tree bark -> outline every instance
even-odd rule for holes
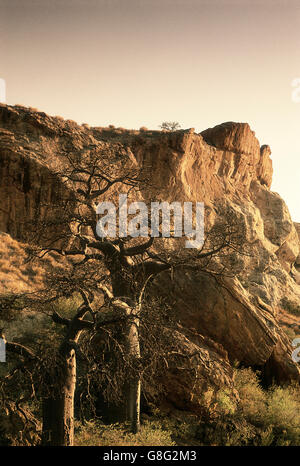
[[[133,368],[134,373],[128,382],[127,395],[127,410],[126,408],[128,419],[131,423],[131,429],[133,433],[137,433],[140,429],[140,408],[141,386],[141,379],[139,371],[140,351],[139,334],[138,330],[139,326],[139,321],[137,317],[133,319],[130,319],[127,325],[126,340],[128,355],[131,360],[134,367]]]
[[[60,389],[58,395],[43,400],[43,422],[42,445],[47,446],[72,446],[74,442],[74,398],[76,382],[76,359],[75,350],[66,348],[67,344],[63,344],[60,352],[63,359],[62,362],[63,366],[62,371],[63,377],[60,383]]]
[[[120,411],[120,419],[125,411],[125,417],[131,424],[131,431],[136,434],[140,429],[140,408],[141,388],[140,365],[140,355],[139,324],[139,320],[140,304],[136,302],[131,283],[128,278],[124,278],[124,273],[121,262],[115,259],[112,261],[107,261],[106,265],[110,271],[112,288],[114,298],[122,300],[126,303],[127,309],[121,308],[127,318],[125,326],[125,344],[127,355],[132,366],[132,373],[124,387],[124,391],[126,398],[125,402]],[[114,305],[118,308],[118,303]]]

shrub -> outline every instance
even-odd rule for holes
[[[235,413],[236,409],[236,405],[232,399],[230,395],[230,391],[225,389],[222,389],[217,392],[216,397],[216,412],[220,415],[232,415]]]
[[[291,313],[296,315],[300,315],[300,305],[292,302],[287,299],[288,298],[282,298],[281,303],[280,303],[283,309]]]
[[[234,379],[235,377],[235,386],[238,392],[240,398],[239,407],[242,416],[246,418],[250,422],[256,424],[262,422],[264,418],[266,409],[266,394],[259,384],[259,380],[258,375],[249,368],[245,369],[239,369],[235,370]]]
[[[125,424],[115,424],[108,426],[102,424],[98,421],[88,421],[85,426],[81,426],[77,425],[75,432],[75,445],[80,446],[163,446],[171,446],[175,445],[171,438],[171,433],[162,429],[160,425],[154,422],[146,421],[142,426],[140,432],[135,435],[129,432],[129,427]]]
[[[194,445],[227,446],[273,446],[300,445],[300,389],[298,385],[292,385],[284,387],[274,386],[268,389],[263,389],[260,385],[259,374],[248,368],[234,370],[234,384],[238,397],[234,398],[230,389],[224,388],[217,391],[208,389],[203,395],[201,405],[203,413],[201,417],[185,412],[172,409],[171,413],[164,413],[156,408],[152,408],[152,416],[147,418],[138,434],[134,435],[129,432],[128,424],[114,424],[110,426],[103,425],[98,421],[89,422],[84,426],[78,426],[75,437],[77,445],[122,446],[151,446]]]
[[[265,446],[269,445],[276,446],[293,446],[300,445],[300,390],[299,385],[292,385],[284,387],[274,386],[265,390],[260,386],[258,374],[248,369],[235,369],[235,387],[238,393],[239,401],[235,407],[229,392],[223,389],[218,390],[215,403],[211,398],[209,415],[207,419],[200,420],[197,436],[201,443],[208,445],[248,445]]]
[[[167,131],[175,131],[179,129],[181,127],[179,123],[174,121],[172,122],[167,122],[165,121],[159,126],[162,130]]]
[[[300,445],[300,401],[299,386],[289,386],[287,387],[274,387],[269,391],[268,396],[266,414],[266,422],[268,425],[273,427],[274,437],[276,445]]]

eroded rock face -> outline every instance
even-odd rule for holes
[[[236,396],[233,386],[233,370],[228,359],[226,351],[212,340],[194,331],[175,331],[172,336],[176,346],[180,348],[180,354],[177,352],[169,357],[168,368],[165,372],[163,377],[160,377],[157,382],[161,385],[164,398],[170,403],[177,408],[183,410],[189,410],[197,414],[201,415],[201,410],[203,406],[203,398],[207,392],[211,392],[213,397],[220,390],[225,387],[231,391],[233,397]],[[151,396],[151,387],[149,390],[149,396]]]
[[[297,257],[295,262],[295,266],[300,266],[300,223],[298,223],[294,222],[294,226],[298,236],[299,251],[299,255]]]
[[[34,222],[36,216],[43,216],[47,208],[55,203],[57,203],[62,196],[64,188],[60,182],[43,163],[28,154],[24,153],[22,148],[14,146],[15,142],[14,136],[10,134],[10,139],[11,146],[2,146],[4,138],[7,144],[7,134],[0,131],[0,145],[1,149],[0,168],[0,185],[1,207],[0,226],[1,230],[9,233],[15,238],[22,240],[28,239],[27,236],[28,227],[27,222]]]
[[[171,133],[156,131],[132,131],[110,128],[90,128],[24,108],[0,105],[0,194],[3,208],[0,212],[0,228],[21,241],[26,234],[19,225],[18,218],[23,215],[32,220],[40,213],[40,205],[45,200],[49,204],[63,194],[64,186],[53,175],[54,167],[61,163],[61,154],[70,151],[83,155],[105,145],[112,150],[121,150],[152,175],[153,186],[141,194],[148,197],[152,194],[166,201],[204,201],[206,208],[206,225],[211,226],[227,207],[244,225],[251,254],[244,257],[234,252],[232,260],[234,276],[220,279],[204,273],[162,274],[154,285],[156,293],[166,296],[176,311],[180,322],[200,335],[197,343],[188,336],[180,336],[184,348],[188,343],[192,352],[195,344],[200,348],[197,363],[202,385],[230,384],[230,363],[237,360],[246,365],[261,368],[270,381],[274,376],[280,382],[299,378],[299,367],[291,359],[291,345],[282,326],[297,325],[297,315],[290,310],[300,306],[299,270],[300,265],[299,224],[293,224],[287,206],[279,195],[270,191],[272,176],[272,165],[269,146],[261,146],[248,124],[228,122],[196,134],[193,129]],[[167,395],[179,406],[183,392],[185,401],[190,399],[189,386],[174,369],[170,374],[170,382],[175,389]],[[212,340],[220,349],[213,349],[207,342]],[[177,249],[183,246],[178,242]]]
[[[66,121],[59,117],[49,117],[44,113],[18,106],[13,107],[0,104],[0,197],[1,201],[0,218],[0,230],[8,233],[20,241],[32,241],[29,235],[30,223],[34,225],[36,218],[43,218],[53,205],[59,205],[61,199],[72,199],[72,192],[69,192],[66,186],[56,174],[57,171],[63,172],[63,167],[66,160],[66,154],[71,152],[82,157],[97,149],[101,150],[110,145],[94,138],[92,131],[70,120]],[[114,152],[123,150],[119,143],[111,143]]]
[[[206,224],[213,224],[218,215],[222,217],[222,206],[226,206],[243,225],[250,248],[250,257],[233,253],[232,262],[234,266],[235,277],[220,281],[211,276],[190,274],[179,275],[172,280],[167,273],[160,277],[156,293],[162,292],[178,312],[178,317],[183,323],[218,342],[227,350],[231,361],[236,359],[247,365],[261,367],[269,381],[273,377],[280,381],[299,378],[299,367],[291,360],[291,346],[280,324],[284,315],[291,309],[299,307],[300,295],[297,266],[299,254],[299,239],[287,207],[279,194],[269,191],[272,175],[269,145],[261,147],[248,125],[229,122],[205,131],[198,135],[191,130],[163,136],[170,142],[154,140],[136,148],[134,152],[140,162],[153,167],[154,179],[159,181],[161,198],[171,201],[176,200],[204,201],[206,206]]]

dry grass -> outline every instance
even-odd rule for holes
[[[42,283],[43,271],[37,266],[30,263],[26,264],[25,261],[26,255],[24,245],[14,240],[8,234],[1,233],[0,238],[0,293],[8,293],[13,292],[15,293],[31,291],[33,288],[40,287]]]
[[[75,445],[78,446],[172,446],[176,444],[171,438],[171,433],[161,428],[157,423],[146,421],[139,433],[135,435],[129,432],[127,424],[115,424],[107,426],[95,421],[90,421],[84,426],[77,425],[75,433]]]
[[[5,233],[0,233],[0,294],[29,292],[40,289],[42,289],[46,272],[49,267],[58,268],[62,267],[53,254],[47,255],[42,261],[30,262],[26,262],[27,256],[26,249],[26,245],[15,240]]]

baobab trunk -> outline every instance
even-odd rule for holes
[[[126,331],[126,339],[128,355],[131,360],[134,367],[134,372],[128,382],[127,389],[127,414],[128,418],[131,422],[131,429],[133,433],[137,433],[140,428],[140,408],[141,386],[141,380],[139,370],[140,351],[139,336],[139,322],[138,318],[134,318],[129,320]]]
[[[115,261],[107,264],[111,274],[113,293],[113,297],[117,300],[123,301],[127,308],[125,312],[127,320],[125,327],[125,344],[128,358],[133,367],[133,371],[129,379],[125,385],[124,390],[126,397],[125,405],[122,410],[127,420],[131,421],[131,431],[136,434],[140,428],[140,408],[141,388],[140,365],[140,352],[139,329],[139,321],[140,305],[136,302],[129,283],[124,278],[122,272],[122,265]],[[124,312],[124,308],[121,306],[122,312]],[[118,308],[118,303],[114,305]]]
[[[75,349],[66,349],[63,343],[60,352],[62,359],[62,380],[59,381],[59,385],[58,394],[43,400],[43,422],[42,445],[53,446],[72,446],[74,442],[74,398],[76,382],[76,360]]]

